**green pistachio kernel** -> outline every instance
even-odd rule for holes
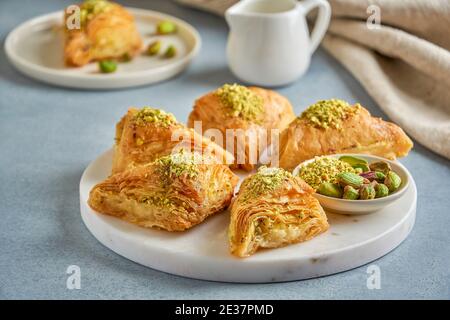
[[[384,184],[383,184],[380,183],[375,186],[376,195],[375,198],[379,198],[388,196],[389,192],[389,188]]]
[[[317,191],[320,194],[331,197],[338,198],[342,198],[342,189],[338,184],[334,184],[329,182],[323,182],[319,187]]]
[[[357,200],[359,197],[359,191],[351,186],[346,186],[344,189],[343,195],[343,199],[353,200]]]
[[[169,34],[176,32],[176,28],[177,29],[175,24],[169,21],[163,21],[157,24],[157,33],[162,35]]]
[[[355,188],[358,188],[362,186],[364,182],[364,178],[355,173],[349,172],[343,172],[337,175],[337,176],[339,184],[344,187],[348,185],[349,185]]]
[[[369,172],[370,170],[369,166],[366,164],[355,164],[353,167],[353,168],[358,169],[362,170],[360,171],[363,172]]]
[[[175,56],[177,52],[175,46],[171,45],[166,49],[166,50],[164,54],[164,57],[167,58],[171,58],[175,57]]]
[[[340,160],[348,163],[349,164],[353,167],[357,166],[358,165],[364,165],[368,166],[368,162],[364,159],[358,157],[350,156],[342,156],[338,159]]]
[[[117,64],[115,61],[109,60],[104,60],[99,62],[99,68],[102,73],[112,73],[116,71],[117,69]]]
[[[397,190],[400,186],[402,182],[400,177],[393,171],[389,171],[391,172],[388,172],[384,181],[384,184],[388,187],[390,192],[393,192]]]
[[[157,55],[159,52],[161,48],[161,41],[155,41],[151,43],[150,43],[146,51],[147,55],[152,56]]]
[[[360,197],[361,200],[370,200],[375,198],[376,194],[376,192],[374,186],[370,184],[365,184],[367,185],[364,185],[359,189]]]
[[[377,171],[375,173],[376,180],[379,182],[383,182],[386,177],[386,175],[384,173]]]
[[[376,171],[384,173],[386,175],[390,170],[391,172],[391,168],[389,164],[389,163],[382,161],[377,161],[379,162],[374,162],[369,165],[371,166],[369,166],[372,171]]]

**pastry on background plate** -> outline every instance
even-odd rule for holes
[[[231,218],[229,228],[229,240],[231,253],[239,257],[246,257],[251,255],[261,248],[275,248],[308,240],[326,231],[329,227],[326,215],[318,201],[313,196],[314,190],[305,182],[301,179],[280,168],[270,168],[263,166],[254,174],[246,178],[242,183],[238,194],[231,205]]]
[[[108,59],[130,59],[139,53],[143,45],[141,37],[137,29],[133,16],[124,8],[120,5],[106,0],[86,0],[79,5],[80,11],[80,28],[69,28],[70,24],[66,23],[71,15],[67,11],[64,18],[65,34],[64,59],[66,64],[70,66],[82,66],[90,62]]]
[[[226,165],[214,162],[199,154],[180,151],[170,155],[162,157],[150,164],[139,166],[111,176],[104,181],[98,184],[91,190],[88,202],[91,208],[98,212],[117,217],[128,222],[144,227],[154,227],[171,231],[182,231],[190,228],[200,223],[209,216],[223,210],[230,204],[238,178]]]
[[[375,155],[390,159],[406,156],[413,146],[411,139],[407,136],[401,128],[393,123],[385,121],[380,118],[372,117],[368,111],[359,104],[351,105],[342,100],[332,99],[320,101],[310,106],[283,131],[280,138],[280,158],[279,165],[286,169],[292,169],[302,162],[316,156],[340,153],[362,153]]]
[[[151,162],[160,157],[170,154],[176,149],[184,148],[192,152],[196,151],[200,153],[216,157],[219,162],[226,163],[232,163],[233,159],[232,155],[206,137],[202,137],[193,130],[186,127],[182,124],[178,122],[173,114],[167,113],[162,110],[148,107],[141,108],[143,109],[130,108],[127,113],[116,126],[116,134],[112,170],[113,173],[121,172],[127,168]]]
[[[291,104],[286,98],[273,91],[255,87],[247,87],[235,84],[225,84],[224,86],[197,99],[188,120],[188,127],[197,129],[194,121],[201,121],[200,128],[204,135],[206,130],[217,129],[221,132],[227,145],[222,145],[235,156],[234,168],[241,168],[249,171],[253,169],[257,163],[262,149],[259,144],[264,141],[266,145],[270,145],[271,133],[270,129],[278,129],[280,133],[295,117]],[[234,145],[230,146],[227,135],[227,129],[244,130],[249,134],[239,137],[239,132],[234,130],[236,137]],[[252,134],[257,140],[252,141]]]

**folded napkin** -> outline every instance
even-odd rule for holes
[[[327,34],[322,43],[324,48],[350,71],[389,117],[420,143],[437,153],[450,159],[450,0],[329,0],[332,7],[333,17]],[[236,2],[235,0],[178,0],[222,15],[227,7]],[[380,25],[376,26],[367,22],[368,18],[375,12],[380,12]]]

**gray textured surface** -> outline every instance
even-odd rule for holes
[[[104,247],[89,233],[82,223],[79,212],[78,183],[83,170],[92,159],[111,146],[115,123],[130,105],[149,105],[167,108],[182,120],[186,118],[196,97],[226,82],[236,81],[226,67],[224,51],[227,31],[225,23],[220,18],[196,11],[180,8],[168,1],[128,1],[128,5],[163,11],[185,19],[199,29],[203,40],[203,47],[200,55],[189,69],[178,78],[153,86],[113,92],[85,92],[52,87],[30,80],[16,72],[7,62],[3,50],[0,58],[0,298],[60,298],[69,299],[92,298],[123,298],[156,299],[161,298],[194,299],[213,298],[218,299],[277,298],[300,299],[335,298],[450,298],[450,166],[450,162],[430,152],[417,144],[411,154],[402,161],[411,171],[417,182],[419,195],[416,225],[408,239],[394,251],[375,262],[381,268],[382,290],[368,290],[366,286],[366,266],[342,273],[318,279],[276,284],[241,285],[192,280],[170,275],[143,267],[117,255]],[[339,97],[353,102],[358,101],[367,106],[373,114],[383,116],[379,109],[355,80],[320,49],[313,59],[311,68],[306,76],[293,85],[278,90],[289,97],[299,113],[310,103],[323,98]],[[19,23],[34,16],[62,8],[68,1],[4,1],[0,1],[0,35],[3,40],[8,32]],[[66,290],[66,268],[73,264],[80,266],[82,274],[81,290]]]

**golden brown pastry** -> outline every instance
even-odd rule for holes
[[[205,155],[213,156],[223,163],[232,163],[234,157],[209,139],[201,136],[192,129],[187,128],[182,124],[178,122],[174,116],[161,110],[148,107],[141,108],[143,109],[130,108],[127,113],[116,126],[116,133],[112,171],[114,173],[120,172],[129,167],[149,163],[162,156],[170,154],[176,149],[185,148],[191,152],[196,151]]]
[[[231,207],[231,219],[229,229],[229,240],[231,253],[239,257],[246,257],[251,255],[261,248],[275,248],[308,240],[327,230],[329,226],[325,213],[319,203],[313,196],[314,190],[301,179],[280,168],[261,167],[256,174],[249,176],[243,181],[238,194]]]
[[[280,166],[286,169],[292,169],[302,162],[315,156],[339,153],[365,153],[393,159],[407,155],[413,144],[411,140],[400,127],[392,123],[384,121],[380,118],[372,117],[368,111],[359,104],[353,106],[342,100],[333,99],[320,101],[308,108],[283,131],[280,138]]]
[[[238,179],[226,165],[208,162],[210,159],[195,153],[179,152],[160,158],[152,163],[136,167],[121,173],[110,176],[103,182],[98,184],[91,190],[88,202],[91,208],[101,213],[117,217],[128,222],[144,227],[155,227],[171,231],[182,231],[190,228],[200,223],[210,215],[220,212],[229,205]]]
[[[259,160],[259,154],[264,150],[260,146],[261,142],[269,146],[271,139],[271,129],[279,129],[279,134],[295,117],[291,104],[286,98],[273,91],[255,87],[246,87],[235,84],[231,85],[226,84],[220,88],[203,96],[196,101],[188,120],[188,127],[197,129],[194,121],[201,121],[199,128],[205,134],[208,129],[218,129],[224,138],[223,146],[235,156],[234,168],[241,168],[249,171],[253,169]],[[240,136],[239,131],[234,131],[235,135],[227,136],[227,129],[243,129],[247,134]],[[252,139],[252,134],[257,140]],[[234,145],[229,143],[234,141]]]
[[[95,61],[112,58],[131,58],[140,52],[142,45],[142,39],[136,27],[133,16],[125,9],[118,4],[104,0],[87,0],[79,5],[80,9],[80,29],[70,29],[65,22],[65,37],[64,56],[66,64],[72,66],[82,66],[92,61]],[[66,12],[64,21],[66,22],[70,15]]]

